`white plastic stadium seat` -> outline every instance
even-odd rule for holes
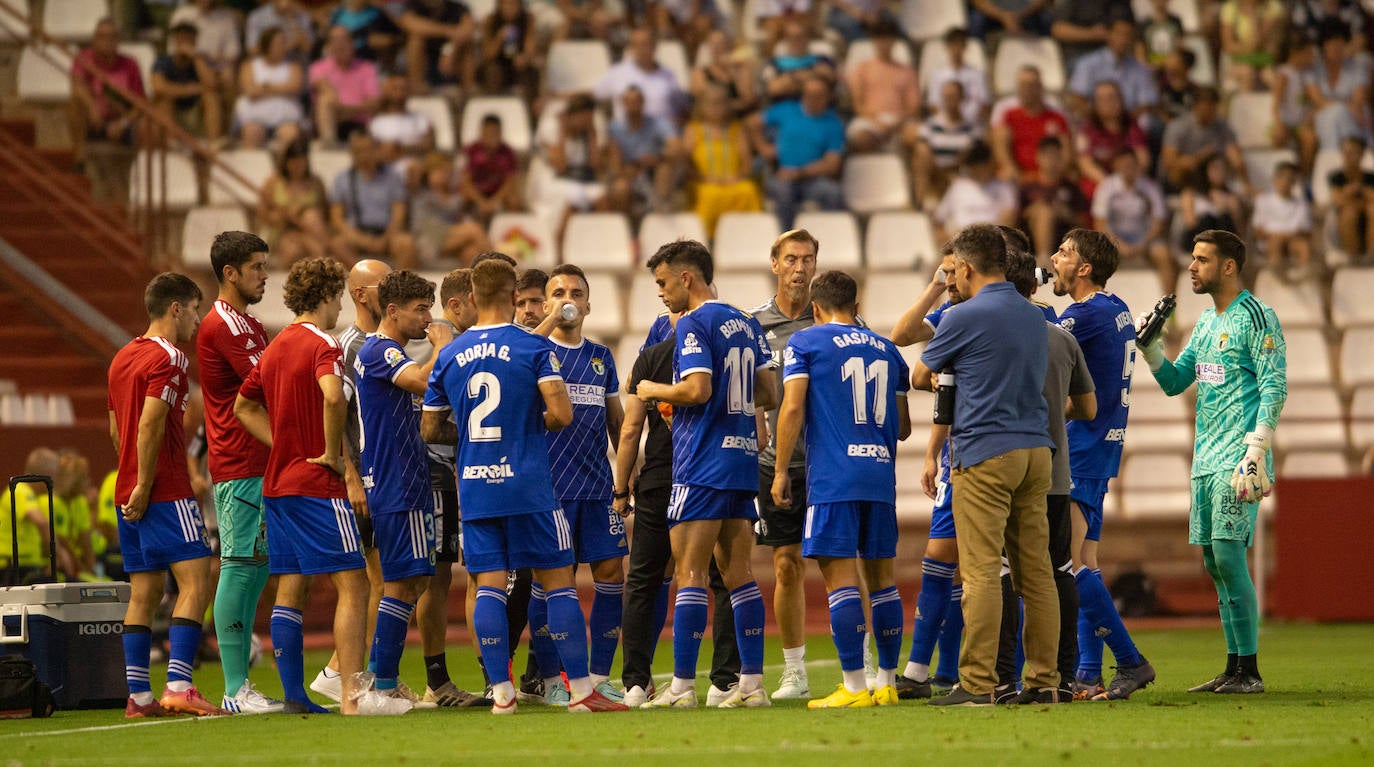
[[[652,275],[646,270],[637,270],[631,277],[627,305],[627,335],[642,339],[659,314],[666,310],[657,294],[658,288]]]
[[[259,198],[260,190],[274,171],[274,165],[270,152],[265,149],[238,149],[219,152],[220,162],[211,167],[207,202],[211,205],[224,205],[237,204],[255,207]],[[222,170],[224,166],[232,168],[248,182],[248,188]],[[322,179],[327,189],[331,186],[333,178]]]
[[[193,208],[188,212],[183,227],[181,259],[183,267],[213,269],[211,265],[210,250],[216,236],[222,232],[234,230],[239,231],[248,231],[249,227],[247,216],[241,207],[201,207]]]
[[[967,17],[964,3],[947,0],[903,0],[901,4],[900,21],[908,37],[915,41],[937,41],[949,29],[953,27],[963,28],[967,26]]]
[[[1344,452],[1329,450],[1327,451],[1304,451],[1289,453],[1283,460],[1277,472],[1280,476],[1289,477],[1318,478],[1336,478],[1348,476],[1350,472],[1350,465]]]
[[[524,265],[547,268],[557,263],[557,250],[553,234],[544,219],[531,213],[513,212],[499,212],[493,216],[488,229],[488,234],[494,248],[520,260]],[[530,248],[529,258],[524,254],[503,249],[503,245],[514,238],[519,239]]]
[[[262,300],[253,307],[252,312],[264,325],[270,336],[274,336],[279,330],[294,321],[294,315],[284,304],[284,286],[287,275],[286,271],[271,271],[268,275],[266,286]],[[335,329],[346,328],[341,317]],[[351,308],[351,301],[346,300],[342,301],[346,308]]]
[[[690,239],[709,245],[702,223],[694,213],[682,212],[678,213],[648,213],[641,222],[638,239],[641,256],[645,261],[664,244],[679,239]]]
[[[1285,331],[1293,328],[1310,327],[1325,326],[1324,301],[1321,290],[1315,281],[1306,281],[1299,283],[1287,283],[1270,270],[1264,270],[1258,276],[1254,293],[1264,303],[1273,309]]]
[[[319,178],[328,190],[339,174],[349,169],[352,165],[352,158],[348,150],[325,148],[317,142],[312,142],[309,148],[308,161],[311,173]]]
[[[9,425],[24,425],[28,422],[24,409],[24,396],[15,393],[0,394],[0,424]]]
[[[606,43],[598,40],[563,40],[552,43],[546,62],[546,91],[555,94],[590,90],[611,66],[611,57]]]
[[[619,275],[615,273],[599,272],[587,272],[591,310],[584,322],[583,330],[599,342],[604,343],[621,336],[624,330],[624,299]]]
[[[1182,40],[1182,47],[1194,53],[1195,61],[1189,72],[1189,77],[1191,81],[1200,86],[1216,86],[1218,78],[1210,46],[1205,37],[1198,34],[1186,34]]]
[[[1312,328],[1298,328],[1284,331],[1286,346],[1287,380],[1289,386],[1312,384],[1326,384],[1332,381],[1331,357],[1323,330]]]
[[[1165,454],[1140,453],[1132,455],[1125,461],[1121,476],[1122,503],[1125,517],[1133,519],[1187,518],[1191,503],[1190,480],[1191,469],[1188,458],[1181,453]]]
[[[750,269],[767,267],[770,248],[781,231],[776,218],[772,213],[735,213],[724,213],[719,219],[715,233],[713,253],[717,272],[735,269]]]
[[[93,37],[97,22],[111,14],[108,0],[50,0],[44,4],[43,21],[43,30],[52,38],[68,42],[89,42]]]
[[[717,275],[714,281],[720,300],[747,311],[759,306],[774,294],[776,286],[776,278],[769,272],[761,270],[757,273],[750,274],[740,273]]]
[[[1168,0],[1167,8],[1170,13],[1178,17],[1185,32],[1198,32],[1200,20],[1198,5],[1198,0]],[[1151,3],[1147,0],[1132,0],[1132,9],[1137,22],[1143,22],[1151,17]]]
[[[1274,175],[1277,164],[1281,162],[1291,162],[1297,164],[1297,154],[1289,149],[1282,149],[1254,147],[1244,151],[1243,155],[1248,176],[1257,190],[1266,191],[1272,189]]]
[[[930,75],[937,69],[948,65],[948,56],[944,44],[939,40],[932,40],[922,45],[918,61],[918,81],[922,90],[923,99]],[[982,42],[975,38],[969,38],[966,42],[963,60],[969,67],[986,73],[988,68],[986,50]]]
[[[858,64],[875,57],[875,47],[872,39],[860,39],[851,43],[845,53],[843,64],[843,75],[847,78]],[[912,65],[913,61],[910,48],[902,40],[896,40],[893,47],[893,60],[897,63],[905,65]]]
[[[796,228],[808,230],[820,243],[818,262],[826,269],[856,270],[862,266],[861,244],[857,223],[853,215],[846,211],[812,211],[799,214],[795,223]]]
[[[445,98],[434,96],[412,96],[407,100],[406,109],[423,115],[429,119],[434,133],[435,147],[438,151],[452,153],[456,147],[456,135],[451,107]]]
[[[680,41],[672,39],[661,39],[656,42],[655,55],[656,62],[673,74],[679,86],[686,90],[690,83],[691,69],[685,48]]]
[[[1374,301],[1369,300],[1374,294],[1374,268],[1343,267],[1337,270],[1333,277],[1331,305],[1331,324],[1338,328],[1346,328],[1357,325],[1374,325]]]
[[[1237,141],[1243,149],[1272,146],[1270,131],[1272,123],[1273,96],[1266,92],[1232,93],[1227,109],[1226,117],[1236,134]]]
[[[136,156],[130,172],[130,203],[136,207],[143,207],[150,204],[157,205],[160,197],[164,196],[168,210],[180,211],[195,206],[198,201],[198,185],[194,166],[190,157],[177,151],[152,152],[150,174],[146,165],[150,150],[140,150]],[[144,177],[148,172],[151,183],[151,200],[149,199]],[[165,177],[165,191],[162,183]]]
[[[882,153],[854,155],[847,159],[844,165],[842,181],[844,198],[848,209],[860,215],[881,211],[910,209],[910,186],[905,163],[895,154]]]
[[[564,262],[576,264],[586,270],[613,270],[623,273],[631,269],[635,262],[634,250],[628,222],[625,216],[619,213],[579,213],[570,215],[564,236],[562,250]]]
[[[24,101],[49,103],[66,101],[71,98],[70,58],[57,46],[26,45],[20,55],[17,72],[17,94]],[[47,57],[54,57],[63,64],[59,66],[50,62]]]
[[[1127,306],[1133,317],[1150,310],[1161,297],[1159,282],[1154,271],[1149,269],[1120,269],[1107,282],[1106,290],[1121,299]],[[1053,283],[1040,287],[1035,296],[1040,300],[1047,300],[1052,291]]]
[[[1058,42],[1052,38],[1033,38],[1006,36],[998,45],[992,69],[992,76],[995,95],[1004,96],[1014,93],[1017,73],[1022,66],[1033,65],[1039,69],[1046,93],[1054,93],[1064,90],[1066,81],[1062,55]]]
[[[1351,443],[1358,450],[1364,450],[1374,444],[1374,385],[1361,387],[1355,390],[1351,403]]]
[[[1342,340],[1339,359],[1340,381],[1344,387],[1353,387],[1374,384],[1374,331],[1374,327],[1358,327],[1347,330]],[[1289,339],[1288,346],[1291,355],[1293,344]],[[1289,374],[1292,374],[1292,363],[1289,362]]]
[[[878,212],[869,219],[865,237],[865,264],[869,270],[914,270],[928,274],[932,272],[939,262],[938,246],[935,241],[932,227],[927,214],[911,211]]]
[[[929,282],[929,275],[914,273],[891,273],[866,281],[860,303],[860,310],[866,322],[880,334],[885,336],[889,334],[897,321]]]
[[[503,140],[517,153],[522,155],[529,151],[532,143],[532,133],[528,107],[523,99],[511,96],[483,96],[470,98],[464,107],[460,132],[460,145],[464,147],[477,141],[480,135],[481,121],[487,114],[494,114],[501,120]]]
[[[152,86],[152,70],[157,57],[157,50],[151,43],[140,41],[136,42],[122,42],[118,44],[118,52],[135,60],[139,67],[140,74],[145,87],[150,93]]]
[[[1171,397],[1164,393],[1150,375],[1147,366],[1140,362],[1133,373],[1127,427],[1125,434],[1124,450],[1128,452],[1159,452],[1189,449],[1193,443],[1192,412],[1186,395]]]
[[[1283,409],[1280,427],[1276,432],[1275,441],[1276,447],[1284,451],[1300,449],[1329,449],[1342,448],[1347,444],[1341,404],[1333,387],[1324,386],[1313,386],[1289,387],[1288,396]]]

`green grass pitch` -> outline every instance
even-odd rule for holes
[[[526,704],[515,717],[494,717],[484,709],[416,711],[401,717],[358,720],[336,716],[261,716],[127,724],[118,710],[61,712],[49,720],[0,721],[0,765],[176,764],[205,766],[308,764],[333,765],[465,764],[474,765],[645,763],[698,765],[725,758],[736,763],[841,766],[1007,764],[1185,765],[1374,764],[1374,625],[1267,625],[1261,636],[1261,669],[1270,692],[1257,696],[1188,695],[1185,688],[1217,673],[1223,660],[1220,629],[1141,631],[1134,637],[1159,671],[1159,681],[1127,702],[940,711],[912,701],[890,708],[843,711],[807,711],[803,701],[757,710],[636,711],[624,714],[583,716]],[[812,693],[822,696],[838,681],[839,672],[829,637],[815,636],[808,645]],[[479,677],[470,648],[450,647],[450,666],[459,685],[479,687]],[[206,664],[195,677],[205,695],[217,702],[221,684],[218,665]],[[417,645],[409,646],[402,677],[422,688],[423,674]],[[253,670],[254,681],[269,693],[280,688],[269,663]],[[661,678],[670,673],[671,644],[662,644],[655,670]],[[325,653],[309,653],[307,682],[326,659]],[[775,639],[767,648],[770,663],[781,658]],[[778,668],[767,668],[766,683],[776,682]]]

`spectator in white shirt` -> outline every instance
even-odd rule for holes
[[[1168,213],[1159,184],[1143,174],[1139,156],[1131,148],[1121,148],[1112,161],[1112,171],[1095,187],[1091,209],[1094,229],[1115,237],[1122,262],[1149,263],[1157,270],[1163,293],[1174,292],[1173,281],[1176,271],[1166,238]]]
[[[1016,192],[1012,185],[996,177],[991,148],[985,143],[980,141],[973,144],[965,154],[962,165],[963,173],[953,181],[932,215],[935,223],[937,240],[942,242],[948,240],[966,226],[977,223],[987,223],[1009,226],[1015,226],[1018,212]]]
[[[406,109],[409,95],[409,82],[404,74],[394,74],[386,77],[381,84],[381,97],[379,109],[369,124],[369,133],[378,143],[380,156],[383,162],[394,165],[396,170],[407,180],[408,187],[413,189],[418,185],[419,177],[417,173],[412,173],[414,160],[423,156],[434,149],[435,139],[433,126],[425,115]]]
[[[1254,234],[1263,244],[1271,267],[1278,273],[1295,282],[1307,279],[1310,275],[1312,221],[1310,205],[1295,183],[1298,176],[1298,168],[1293,162],[1283,161],[1276,166],[1272,190],[1261,194],[1256,201],[1253,217]]]
[[[676,128],[679,124],[686,100],[682,85],[671,71],[659,64],[655,57],[656,38],[652,29],[642,27],[631,31],[625,54],[621,60],[607,71],[594,87],[594,96],[598,101],[612,103],[615,119],[624,120],[624,111],[620,97],[627,88],[635,85],[645,97],[645,116],[661,119]]]

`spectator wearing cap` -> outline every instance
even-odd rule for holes
[[[353,132],[365,129],[380,106],[381,95],[377,69],[375,63],[357,57],[350,33],[340,25],[329,28],[324,49],[325,57],[311,64],[309,77],[314,97],[316,128],[322,141],[330,145],[349,138]]]
[[[779,101],[750,122],[754,140],[762,156],[776,164],[776,169],[766,183],[767,195],[772,199],[782,230],[792,230],[799,207],[806,201],[815,202],[822,210],[837,210],[843,207],[843,195],[839,180],[844,152],[844,126],[837,112],[830,106],[831,90],[827,82],[820,77],[811,77],[804,84],[800,101]]]
[[[883,20],[873,26],[874,57],[859,63],[849,73],[848,82],[854,114],[846,132],[851,146],[857,151],[874,151],[899,142],[909,151],[916,141],[919,129],[920,95],[916,71],[912,66],[896,62],[892,54],[901,35],[900,29],[895,22]]]

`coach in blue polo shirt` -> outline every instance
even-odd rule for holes
[[[957,389],[951,435],[953,508],[963,580],[965,632],[960,659],[960,684],[946,697],[933,699],[932,705],[990,705],[997,681],[995,665],[1001,617],[1000,558],[1004,547],[1011,563],[1015,587],[1025,600],[1024,639],[1027,675],[1024,697],[1027,704],[1055,694],[1059,680],[1056,664],[1059,619],[1057,597],[1048,550],[1046,497],[1051,485],[1051,440],[1048,434],[1048,409],[1042,393],[1049,350],[1042,312],[1019,295],[1005,277],[1006,248],[998,227],[982,224],[966,227],[952,241],[956,287],[966,300],[947,311],[913,372],[913,383],[929,389],[931,371],[954,372]]]
[[[839,180],[845,143],[844,124],[830,104],[830,86],[823,78],[812,76],[804,82],[800,99],[778,101],[751,124],[765,156],[776,160],[776,170],[768,180],[767,191],[774,204],[781,228],[786,231],[793,229],[796,215],[803,202],[813,200],[824,210],[838,210],[844,206],[843,191]],[[763,128],[772,134],[772,142],[766,141]]]

